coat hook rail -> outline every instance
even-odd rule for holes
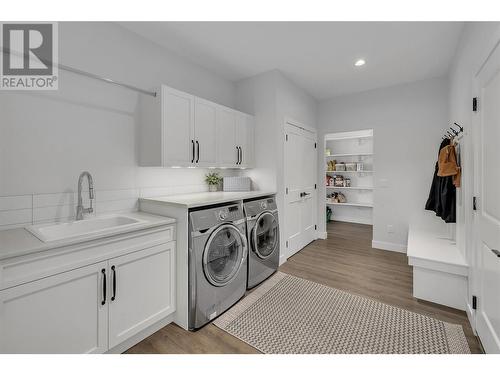
[[[121,82],[95,74],[78,69],[72,67],[57,63],[57,67],[62,70],[63,70],[97,80],[110,84],[118,86],[141,93],[142,94],[151,96],[156,98],[157,93],[153,91],[149,91]],[[24,54],[12,51],[2,46],[2,50],[4,54],[8,54],[13,53],[19,56],[24,56]],[[41,59],[42,62],[46,64],[53,64],[53,62],[45,59]]]
[[[451,138],[458,136],[461,132],[462,133],[464,128],[455,122],[452,124],[459,128],[459,130],[458,131],[451,127],[449,128],[450,130],[446,130],[446,134],[442,137],[442,139]],[[451,130],[451,132],[449,131]]]

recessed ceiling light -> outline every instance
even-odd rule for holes
[[[366,64],[366,61],[363,59],[359,59],[353,64],[357,67],[360,67]]]

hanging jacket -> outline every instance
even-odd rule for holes
[[[438,164],[438,171],[437,176],[441,177],[453,176],[453,183],[456,187],[460,187],[461,171],[457,159],[456,149],[454,144],[450,144],[441,149],[439,153]]]
[[[436,161],[434,174],[428,199],[424,209],[433,211],[447,223],[454,223],[456,220],[456,188],[453,183],[453,176],[446,176],[442,177],[438,176],[439,167],[439,163]],[[439,147],[438,160],[442,149],[451,144],[449,139],[444,139]]]

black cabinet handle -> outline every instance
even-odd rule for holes
[[[113,296],[112,294],[111,301],[114,301],[116,297],[116,270],[114,264],[111,268],[111,269],[113,273],[112,290]]]
[[[240,147],[236,146],[237,154],[237,161],[236,163],[238,166],[239,162],[239,148]]]
[[[197,156],[196,163],[200,162],[199,161],[200,155],[200,146],[198,141],[196,141],[197,149]]]
[[[101,305],[105,305],[106,301],[106,288],[107,284],[106,277],[106,270],[104,269],[101,270],[103,277],[103,299],[101,303]]]
[[[243,154],[242,152],[242,148],[241,146],[239,147],[240,151],[240,160],[239,164],[241,165],[242,163],[243,157],[242,159]]]
[[[193,163],[195,158],[195,145],[194,140],[191,140],[192,144],[192,159],[191,163]]]
[[[498,257],[500,257],[500,251],[495,249],[491,249],[492,252]]]

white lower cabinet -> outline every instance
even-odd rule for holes
[[[113,347],[131,337],[175,311],[175,284],[174,271],[175,261],[174,242],[163,245],[157,246],[150,249],[122,256],[109,261],[110,279],[109,324],[109,347]]]
[[[175,312],[175,242],[171,241],[104,261],[51,276],[0,291],[0,353],[104,353]]]
[[[0,353],[102,353],[108,350],[108,311],[106,303],[102,306],[104,285],[104,275],[102,271],[106,269],[107,261],[70,271],[5,290],[0,292]]]

